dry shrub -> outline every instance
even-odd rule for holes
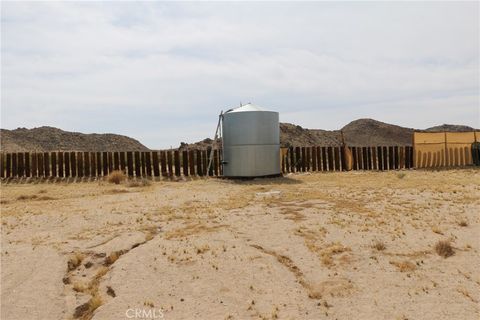
[[[437,254],[445,258],[452,256],[455,253],[454,250],[449,241],[448,241],[442,240],[444,241],[438,241],[434,247]]]
[[[78,253],[74,253],[69,259],[67,263],[68,271],[71,271],[77,268],[81,263],[85,257],[82,253],[80,253],[76,252]]]
[[[386,245],[381,241],[377,240],[378,241],[375,241],[373,245],[371,246],[375,249],[379,251],[382,251],[386,249]]]
[[[107,176],[107,180],[109,183],[118,184],[119,184],[125,180],[126,180],[126,176],[122,171],[118,170],[114,170]]]
[[[400,272],[408,272],[413,271],[416,269],[416,265],[409,261],[390,261],[390,265],[391,264],[397,267]]]
[[[402,179],[406,176],[406,173],[400,172],[402,173],[397,173],[397,178]]]

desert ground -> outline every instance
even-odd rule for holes
[[[480,299],[480,170],[465,169],[444,171],[411,171],[292,174],[279,178],[236,181],[211,178],[173,181],[126,181],[116,186],[106,181],[1,183],[1,319],[347,319],[480,319]]]

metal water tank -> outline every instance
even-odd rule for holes
[[[278,175],[281,173],[280,166],[280,148],[279,117],[278,112],[268,111],[251,104],[247,104],[235,109],[230,110],[223,114],[222,128],[223,146],[223,175],[226,177],[254,177]]]

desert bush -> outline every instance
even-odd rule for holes
[[[386,249],[386,248],[385,244],[381,241],[377,240],[378,241],[375,241],[373,245],[371,246],[375,249],[379,251],[382,251]]]
[[[118,170],[114,170],[116,171],[112,171],[107,177],[107,181],[110,183],[119,184],[125,180],[126,178],[126,176],[122,171]]]
[[[454,250],[449,241],[442,240],[444,241],[438,241],[435,246],[435,250],[437,254],[445,258],[452,256],[455,253]]]
[[[406,176],[406,173],[400,172],[401,173],[397,173],[397,178],[402,179]]]

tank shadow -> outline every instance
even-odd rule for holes
[[[273,184],[271,185],[288,184],[299,184],[303,183],[303,181],[280,175],[279,176],[257,177],[248,178],[250,177],[225,178],[221,178],[226,181],[230,181],[234,183],[248,185],[266,185]]]

